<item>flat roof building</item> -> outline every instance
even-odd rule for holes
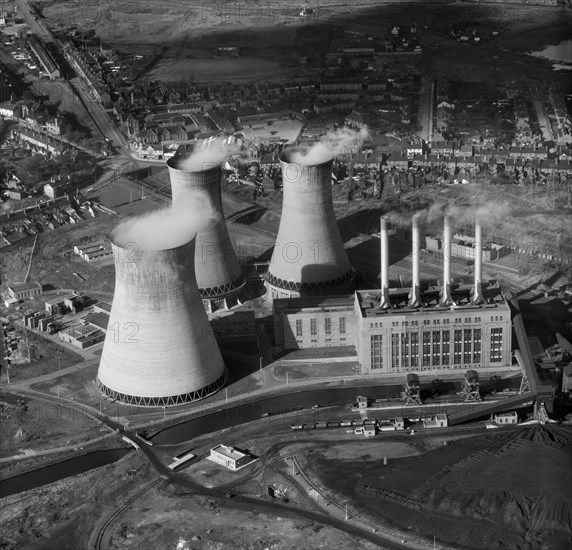
[[[74,325],[59,332],[58,335],[61,340],[71,344],[81,349],[85,349],[99,343],[103,342],[105,338],[105,333],[98,329],[90,326],[78,325]]]
[[[433,428],[448,427],[448,418],[446,414],[443,413],[439,413],[434,416],[423,419],[423,424],[425,428]]]
[[[494,423],[502,425],[508,425],[506,424],[514,425],[518,424],[518,415],[516,411],[511,412],[499,414],[495,414],[492,419]]]
[[[46,311],[50,314],[56,314],[61,312],[62,308],[68,308],[73,311],[76,306],[79,296],[73,292],[69,294],[63,295],[50,299],[45,302],[45,307]]]
[[[96,312],[87,315],[80,320],[84,325],[88,325],[106,332],[108,327],[109,321],[109,313],[105,312]]]
[[[14,283],[8,287],[8,293],[12,299],[19,300],[40,295],[42,292],[42,285],[37,282],[32,282],[28,283],[23,282],[19,283]]]
[[[247,454],[237,450],[233,447],[221,444],[211,449],[209,459],[214,462],[234,471],[238,470],[254,460],[252,457]]]
[[[355,345],[356,337],[356,327],[354,311],[354,300],[352,294],[343,296],[290,298],[277,299],[273,301],[275,341],[277,345],[283,345],[285,349],[293,349],[313,347],[324,347],[346,345],[351,346]]]
[[[95,312],[101,312],[108,313],[108,315],[111,311],[111,305],[110,303],[101,301],[103,302],[99,302],[93,306],[94,313]]]
[[[431,287],[420,295],[422,302],[419,307],[414,308],[409,305],[410,288],[389,289],[390,308],[380,308],[382,290],[358,290],[355,294],[355,312],[357,323],[356,351],[364,373],[408,372],[414,370],[449,369],[480,369],[484,367],[503,367],[512,365],[511,346],[511,314],[509,305],[496,284],[482,285],[485,301],[481,304],[472,303],[470,297],[472,285],[459,285],[453,288],[456,300],[455,305],[445,306],[439,303],[440,287]]]

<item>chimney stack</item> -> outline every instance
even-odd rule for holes
[[[391,307],[391,304],[389,298],[389,283],[388,268],[389,264],[388,241],[388,236],[387,221],[385,217],[380,217],[380,232],[381,254],[381,293],[380,308],[387,309]]]
[[[420,269],[419,262],[420,246],[421,244],[420,239],[419,222],[420,214],[418,213],[412,217],[412,284],[409,296],[409,305],[416,308],[421,306],[420,283]]]
[[[475,246],[474,269],[474,285],[472,299],[473,304],[479,304],[484,302],[482,291],[482,226],[480,217],[477,215],[475,219]]]
[[[451,291],[451,264],[452,246],[451,242],[452,238],[451,233],[451,220],[449,215],[445,215],[444,221],[443,242],[443,286],[441,294],[441,305],[446,306],[452,305],[453,303]]]

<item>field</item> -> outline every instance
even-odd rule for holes
[[[0,417],[2,421],[0,425],[0,456],[4,457],[16,455],[33,455],[51,448],[64,445],[71,440],[76,441],[86,436],[93,435],[94,429],[93,419],[81,414],[75,414],[69,410],[29,398],[21,399],[19,403],[17,396],[0,394]],[[2,465],[2,476],[7,478],[7,466]]]
[[[20,334],[26,339],[30,353],[30,363],[14,365],[10,368],[10,380],[12,383],[56,371],[60,368],[65,368],[83,361],[83,357],[52,340],[41,336],[27,329],[22,329]]]
[[[312,0],[294,6],[271,2],[252,3],[231,1],[209,4],[196,0],[172,2],[167,7],[155,0],[140,0],[123,3],[105,1],[92,5],[75,5],[51,1],[41,3],[46,23],[56,29],[72,25],[94,28],[103,40],[124,53],[142,53],[149,58],[149,77],[167,80],[227,81],[248,82],[316,77],[321,53],[328,49],[335,28],[383,37],[390,24],[423,24],[423,39],[427,46],[422,61],[430,75],[472,81],[565,81],[568,75],[552,71],[550,63],[532,58],[525,54],[548,44],[554,44],[567,37],[567,25],[564,20],[571,15],[562,8],[496,4],[448,3],[426,4],[386,2],[367,0],[352,5],[343,0],[331,0],[325,3]],[[460,24],[476,24],[488,37],[482,44],[469,45],[443,39],[450,26]],[[234,46],[241,48],[241,57],[234,59],[214,59],[215,47]],[[298,16],[302,6],[315,9],[307,18]],[[500,33],[490,40],[491,29]],[[300,57],[307,57],[306,62],[300,66]]]

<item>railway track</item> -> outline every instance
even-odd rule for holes
[[[103,524],[99,529],[96,535],[92,547],[96,550],[101,550],[107,547],[104,540],[108,531],[116,520],[124,511],[130,505],[142,495],[163,481],[159,478],[137,492],[128,499],[125,503],[106,518]]]

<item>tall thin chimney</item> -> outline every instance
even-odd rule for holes
[[[445,215],[444,221],[443,242],[443,286],[441,294],[441,305],[448,306],[453,304],[451,289],[451,256],[452,252],[451,237],[451,220],[449,215]]]
[[[381,293],[380,308],[387,309],[391,307],[391,304],[389,298],[389,281],[388,268],[389,264],[388,243],[388,236],[387,221],[385,217],[380,217],[380,224],[381,258]]]
[[[472,296],[472,302],[475,304],[483,303],[484,300],[482,292],[482,226],[480,217],[477,215],[475,219],[475,247],[474,270],[474,286]]]
[[[421,307],[420,281],[420,269],[419,260],[421,240],[420,239],[419,222],[420,214],[418,213],[412,217],[412,285],[409,297],[409,305],[412,307]]]

